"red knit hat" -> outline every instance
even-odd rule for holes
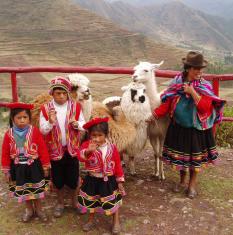
[[[109,118],[107,117],[103,118],[98,117],[94,118],[88,122],[83,125],[83,128],[87,130],[88,129],[93,126],[104,122],[108,122],[109,120]]]
[[[11,109],[14,109],[19,108],[24,109],[28,109],[30,110],[34,108],[34,105],[33,104],[29,104],[20,102],[16,102],[12,103],[9,103],[4,106]]]
[[[61,88],[68,92],[68,94],[71,90],[71,85],[70,81],[66,78],[64,77],[59,76],[55,77],[55,78],[51,80],[50,87],[50,94],[51,94],[54,88]]]

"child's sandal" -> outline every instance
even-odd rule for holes
[[[54,209],[54,210],[53,214],[55,218],[59,218],[62,217],[62,216],[64,212],[64,207],[62,207],[59,205],[57,205]]]
[[[84,224],[82,228],[84,232],[87,232],[91,230],[95,227],[95,223],[93,222],[86,222],[88,223]]]
[[[194,199],[197,195],[197,191],[193,189],[189,189],[187,193],[187,197],[191,199]]]
[[[47,222],[48,220],[48,218],[45,212],[41,211],[36,211],[36,213],[39,219],[43,222]]]
[[[174,185],[173,189],[172,189],[174,193],[178,193],[182,192],[186,190],[186,185],[183,185],[179,183],[178,183]]]

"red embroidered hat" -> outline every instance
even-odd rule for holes
[[[100,123],[107,122],[109,121],[109,118],[107,117],[103,118],[98,117],[94,118],[88,122],[83,125],[84,130],[85,129],[89,129],[91,127]]]
[[[52,92],[54,88],[61,88],[68,92],[68,94],[71,90],[71,85],[70,81],[66,78],[64,77],[59,76],[55,77],[55,78],[51,80],[50,87],[50,93]]]
[[[29,104],[20,102],[16,102],[12,103],[9,103],[4,106],[11,109],[14,109],[19,108],[24,109],[28,109],[30,110],[34,108],[34,105],[33,104]]]

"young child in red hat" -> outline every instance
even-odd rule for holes
[[[108,125],[108,118],[94,118],[83,126],[84,129],[88,130],[89,140],[83,143],[80,149],[79,156],[79,160],[85,163],[85,168],[88,173],[85,178],[81,187],[79,196],[78,197],[78,207],[82,213],[90,212],[88,222],[83,226],[83,230],[86,231],[93,229],[94,225],[94,213],[98,212],[108,215],[113,215],[113,225],[112,232],[115,234],[120,232],[119,212],[119,208],[122,203],[122,194],[124,194],[124,189],[123,185],[124,179],[124,174],[121,165],[120,157],[116,146],[108,141],[107,137],[109,132]]]
[[[69,187],[72,200],[72,204],[73,208],[77,209],[76,205],[77,203],[77,193],[79,177],[79,163],[77,155],[80,145],[80,131],[84,129],[82,127],[85,123],[80,104],[74,101],[70,98],[71,84],[69,80],[60,76],[52,79],[50,86],[50,94],[54,97],[51,101],[41,107],[40,120],[40,129],[45,138],[51,162],[51,176],[52,182],[55,187],[57,195],[57,203],[54,209],[53,215],[58,218],[62,216],[64,211],[64,187],[65,185]]]
[[[44,177],[48,177],[50,165],[49,157],[45,143],[39,129],[30,125],[31,115],[30,111],[34,106],[30,104],[20,103],[11,103],[6,106],[11,109],[10,111],[10,127],[5,134],[2,146],[2,160],[1,158],[2,167],[7,183],[9,183],[9,187],[11,194],[17,198],[19,202],[26,202],[26,210],[22,218],[23,222],[27,222],[33,217],[34,211],[43,222],[47,221],[47,215],[43,212],[40,198],[44,198],[46,189],[48,185],[48,181]]]

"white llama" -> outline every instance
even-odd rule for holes
[[[70,81],[72,85],[72,88],[71,95],[73,99],[78,101],[81,105],[82,106],[82,110],[84,117],[85,120],[88,121],[90,119],[92,110],[92,98],[90,90],[89,85],[90,82],[88,78],[82,74],[76,73],[71,74],[67,75],[67,77]]]
[[[146,93],[146,88],[144,84],[131,82],[128,86],[122,87],[123,93],[122,97],[110,97],[104,100],[103,102],[106,106],[111,108],[114,106],[119,105],[123,113],[126,118],[127,122],[133,124],[136,134],[133,139],[132,139],[130,131],[125,131],[116,135],[116,133],[120,127],[113,131],[113,127],[110,122],[110,137],[115,136],[115,139],[112,138],[114,142],[118,147],[122,154],[126,154],[129,158],[129,168],[132,175],[136,175],[135,166],[135,156],[140,153],[143,149],[146,143],[147,139],[147,125],[146,120],[151,114],[151,110],[150,106],[149,99]],[[127,140],[128,144],[123,148],[119,148],[122,144],[122,140],[123,138]],[[121,123],[118,117],[117,119],[118,121],[114,124]],[[94,111],[97,111],[95,107],[94,106]],[[129,139],[133,140],[129,143]],[[113,118],[116,119],[116,117]]]
[[[133,81],[139,83],[143,83],[146,87],[146,91],[148,96],[150,100],[151,111],[153,112],[154,109],[159,106],[161,102],[160,100],[160,96],[157,90],[157,85],[155,75],[155,69],[159,68],[163,64],[163,60],[158,64],[152,64],[148,62],[141,62],[136,66],[134,68],[134,74],[132,75]],[[148,133],[152,147],[153,147],[155,160],[154,175],[160,179],[165,179],[164,171],[163,167],[163,163],[160,159],[162,154],[162,150],[167,129],[169,122],[169,117],[165,117],[159,119],[154,123],[149,124],[148,129]]]

